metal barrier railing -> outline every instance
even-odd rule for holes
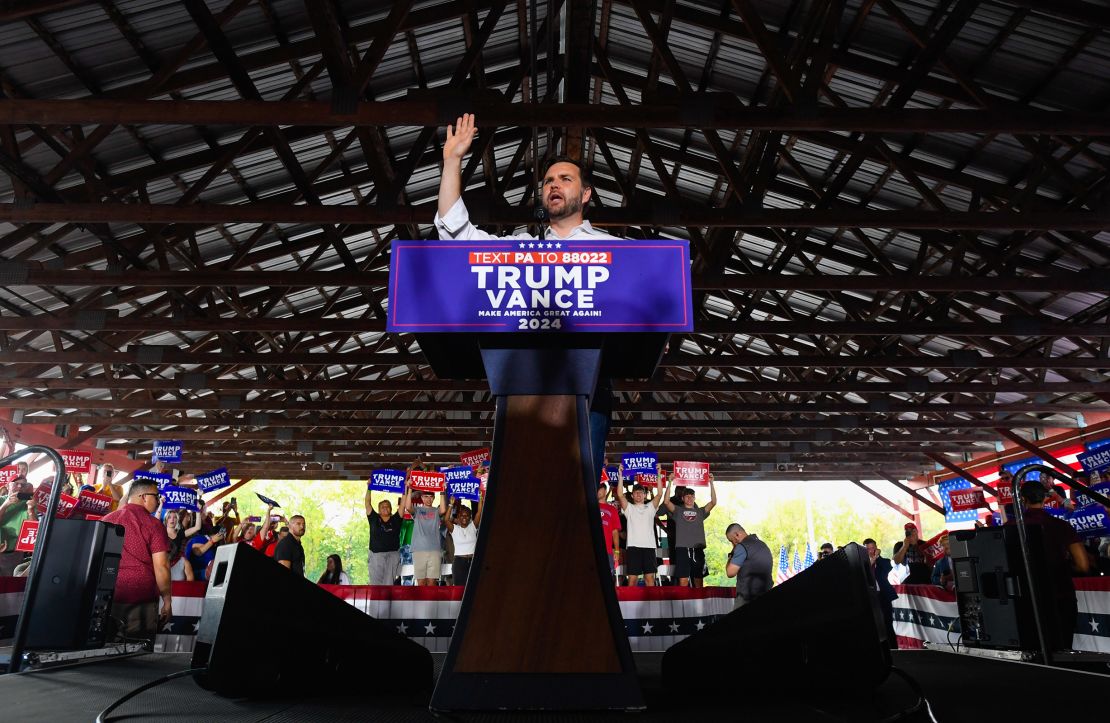
[[[36,536],[35,549],[28,575],[19,616],[17,620],[12,641],[11,656],[7,672],[12,673],[18,672],[22,664],[29,614],[38,588],[42,567],[42,562],[47,554],[55,511],[58,504],[65,476],[65,462],[57,451],[48,447],[36,445],[26,447],[0,460],[0,467],[7,465],[16,460],[27,455],[45,454],[55,464],[55,477],[46,508],[48,512],[42,516]]]

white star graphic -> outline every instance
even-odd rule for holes
[[[561,243],[556,243],[555,246],[556,249],[560,249],[561,247]]]
[[[1092,632],[1099,632],[1100,624],[1092,617],[1089,623],[1091,628]]]
[[[933,626],[937,626],[938,625],[938,621],[935,615],[934,615],[930,617]]]
[[[171,631],[172,627],[172,621],[167,621],[165,625],[163,626],[162,631],[165,632]]]
[[[525,245],[523,242],[519,244],[519,248],[522,249],[526,248],[525,247]]]
[[[535,248],[535,244],[533,243],[529,243],[528,246],[529,249],[533,249]]]
[[[435,629],[433,623],[429,622],[425,627],[425,632],[429,635],[435,635]]]
[[[407,625],[403,622],[396,628],[399,633],[404,635],[407,634]]]
[[[670,632],[673,633],[677,633],[679,629],[679,625],[676,622],[672,621],[672,622],[669,626]]]
[[[646,634],[652,632],[653,626],[649,623],[651,622],[645,622],[642,627],[643,629],[643,633]]]
[[[194,633],[198,631],[199,629],[199,623],[193,623],[193,631]]]
[[[699,619],[696,625],[696,630],[700,631],[701,630],[705,627],[705,624]]]
[[[548,250],[549,249],[553,248],[553,244],[549,242],[547,245]]]

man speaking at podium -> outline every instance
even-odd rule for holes
[[[562,156],[553,158],[548,164],[542,182],[542,219],[549,222],[542,239],[557,243],[563,240],[601,240],[618,238],[594,229],[583,217],[583,212],[593,194],[589,171],[578,161]],[[454,127],[447,125],[443,154],[443,168],[438,195],[438,209],[433,221],[441,239],[470,240],[502,238],[535,240],[534,236],[521,234],[497,237],[480,230],[471,222],[461,195],[461,177],[462,161],[478,133],[472,113],[458,118]],[[613,401],[611,383],[608,378],[599,378],[592,400],[590,414],[590,430],[595,482],[600,479],[605,441],[609,427]]]

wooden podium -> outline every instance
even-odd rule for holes
[[[452,277],[450,257],[441,263],[436,254],[467,255],[476,264],[476,246],[487,252],[497,242],[394,242],[390,286],[390,331],[449,332],[417,334],[421,348],[439,379],[486,378],[497,403],[490,474],[476,552],[446,659],[429,707],[435,711],[496,710],[639,710],[644,708],[603,539],[589,429],[589,406],[599,375],[619,378],[650,378],[660,359],[670,331],[690,329],[688,246],[675,242],[681,253],[668,241],[643,253],[668,254],[660,263],[669,278],[670,298],[663,298],[651,287],[627,317],[658,316],[668,310],[679,322],[626,324],[618,311],[611,314],[614,323],[587,323],[556,332],[481,333],[489,324],[479,312],[487,297],[464,288],[453,299],[443,286],[468,279],[458,260]],[[605,278],[640,280],[617,272],[621,254],[632,258],[638,251],[633,242],[604,242],[614,266]],[[621,286],[597,292],[597,308],[626,304]],[[476,309],[458,309],[471,301]],[[516,247],[505,241],[506,254]]]

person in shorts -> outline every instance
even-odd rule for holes
[[[655,526],[655,519],[664,496],[663,489],[664,481],[662,472],[657,465],[657,484],[653,501],[647,501],[647,488],[640,484],[633,485],[631,502],[624,493],[623,471],[616,489],[618,501],[627,521],[627,544],[624,555],[625,572],[628,586],[637,586],[642,575],[646,586],[654,586],[657,569]]]
[[[705,560],[705,551],[706,543],[704,522],[717,503],[713,475],[709,474],[709,481],[711,500],[703,507],[696,505],[694,489],[687,487],[682,491],[680,506],[669,499],[669,480],[664,495],[664,503],[669,517],[675,524],[675,545],[673,559],[675,570],[674,575],[678,580],[680,586],[703,587],[704,578],[708,576],[708,569]]]
[[[424,586],[436,585],[439,581],[442,562],[442,551],[440,529],[442,518],[447,509],[446,494],[441,492],[439,506],[434,505],[435,494],[429,491],[411,490],[407,485],[401,511],[402,515],[411,512],[413,518],[412,549],[414,576],[417,585]]]

